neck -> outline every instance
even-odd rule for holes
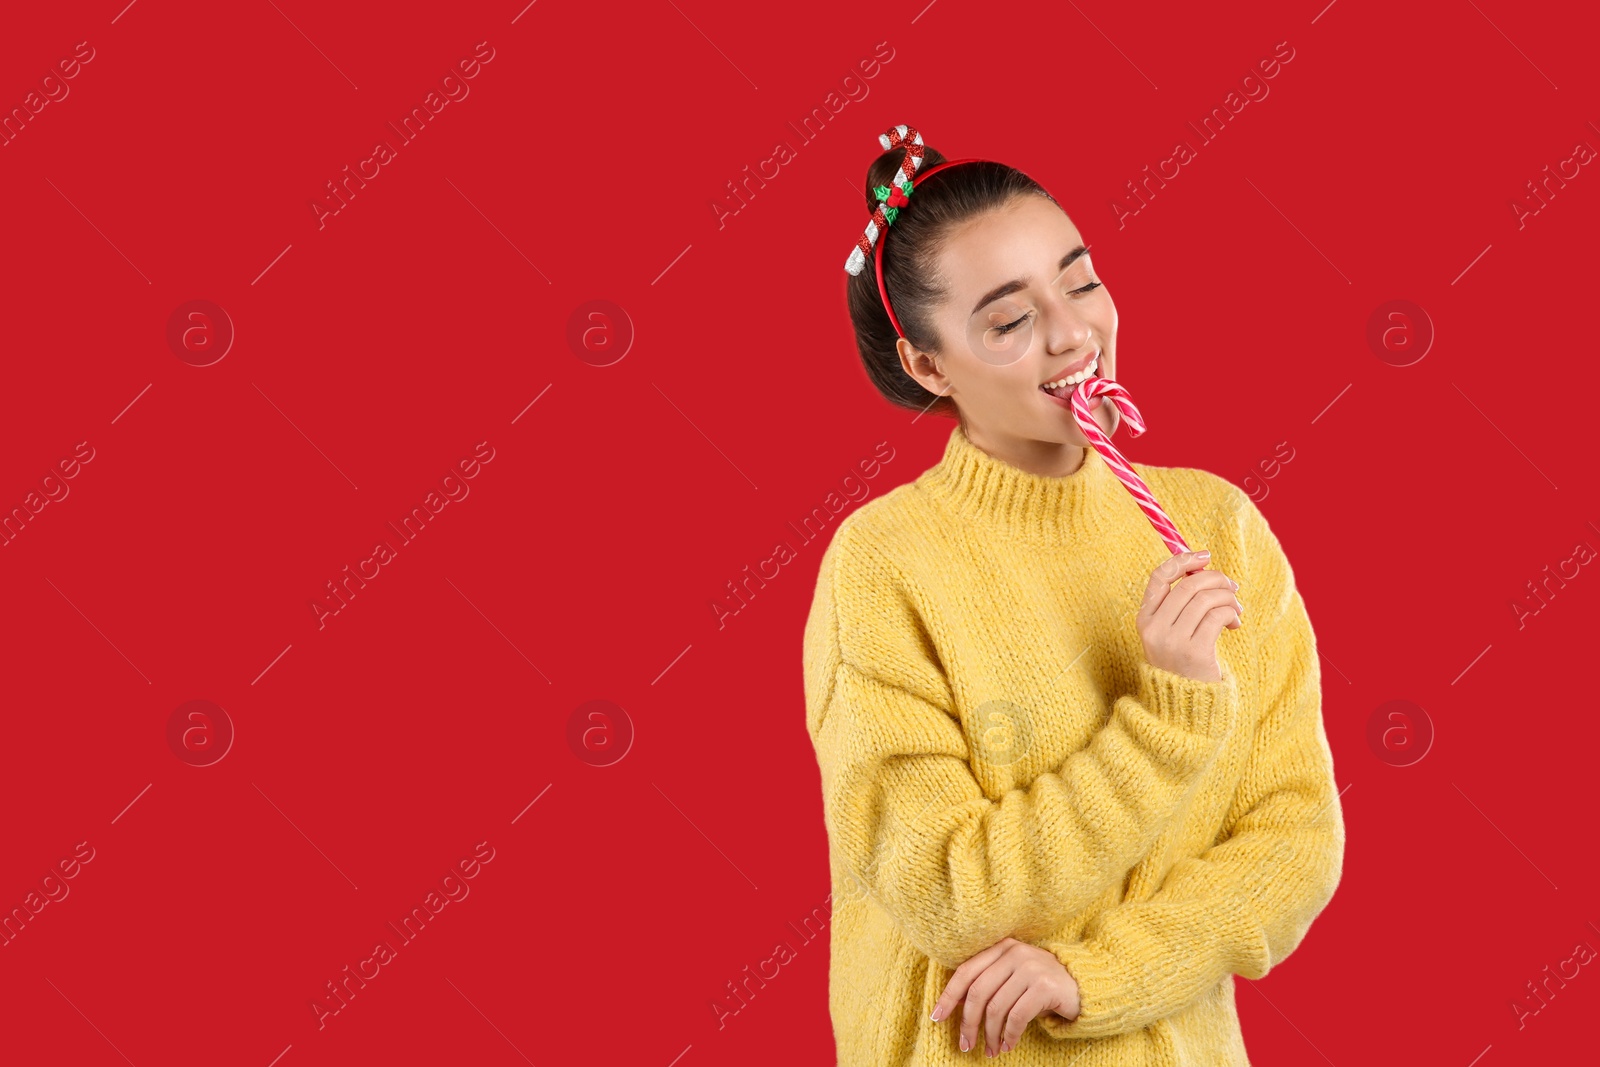
[[[963,430],[969,441],[990,456],[1022,471],[1046,477],[1067,477],[1080,470],[1090,449],[1069,443],[1037,440],[992,433],[984,429],[968,426]]]
[[[970,439],[960,424],[950,434],[942,460],[919,477],[918,485],[977,530],[1048,547],[1097,536],[1133,503],[1111,469],[1097,452],[1084,447],[1037,442],[1045,447],[1018,458],[1034,464],[1036,471],[995,455]]]

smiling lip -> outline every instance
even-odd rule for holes
[[[1097,349],[1088,356],[1075,363],[1070,365],[1040,385],[1060,380],[1084,369],[1090,365],[1095,359],[1101,355],[1101,351]]]
[[[1062,372],[1049,380],[1056,381],[1082,370],[1097,360],[1101,360],[1100,368],[1097,372],[1097,376],[1104,377],[1103,350],[1097,349],[1087,357],[1070,366]],[[1040,391],[1061,407],[1071,410],[1074,396],[1078,389],[1077,385],[1068,390],[1065,396],[1057,396],[1041,387]],[[1097,411],[1102,405],[1104,396],[1096,396],[1088,400],[1087,406],[1092,411]]]

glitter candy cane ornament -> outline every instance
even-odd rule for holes
[[[874,192],[879,202],[867,224],[865,231],[848,257],[845,268],[850,275],[857,275],[865,268],[867,256],[872,253],[880,235],[891,225],[900,208],[909,202],[909,193],[914,178],[924,159],[924,143],[920,133],[912,127],[899,125],[880,135],[878,141],[885,151],[898,147],[905,148],[905,153],[892,186],[878,187]]]

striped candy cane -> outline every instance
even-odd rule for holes
[[[1145,482],[1136,472],[1095,421],[1088,405],[1095,396],[1105,396],[1118,407],[1133,436],[1141,435],[1146,429],[1142,416],[1132,402],[1125,387],[1118,381],[1102,377],[1091,377],[1080,384],[1071,394],[1072,411],[1079,427],[1133,497],[1159,535],[1174,555],[1191,551],[1171,520],[1154,498]]]
[[[890,189],[896,189],[911,181],[924,158],[924,144],[921,134],[913,128],[902,124],[894,127],[879,136],[879,142],[886,151],[898,147],[905,147],[906,154],[900,165],[897,178]],[[858,239],[857,245],[847,259],[845,268],[853,277],[861,272],[879,236],[888,226],[894,216],[886,216],[887,202],[880,201],[868,222],[863,236]]]

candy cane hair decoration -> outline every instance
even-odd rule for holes
[[[893,185],[874,187],[873,192],[879,201],[862,235],[847,260],[845,270],[854,277],[864,269],[867,254],[873,254],[877,285],[882,303],[898,335],[904,337],[904,332],[888,298],[882,270],[883,244],[882,237],[897,216],[900,209],[908,205],[912,192],[927,177],[948,167],[964,163],[983,161],[974,157],[946,161],[918,174],[924,158],[924,143],[919,131],[906,125],[897,125],[879,136],[879,142],[886,151],[903,146],[906,151]]]
[[[853,276],[860,273],[880,234],[889,226],[909,196],[914,177],[924,158],[924,143],[920,133],[910,126],[898,125],[878,137],[885,152],[903,144],[906,150],[894,188],[880,186],[873,189],[879,203],[846,263],[845,270]]]

